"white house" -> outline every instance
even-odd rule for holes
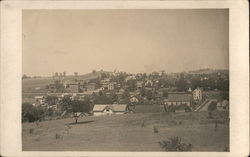
[[[140,101],[134,96],[133,95],[130,99],[131,104],[132,103],[136,103]]]
[[[200,88],[196,88],[193,92],[193,100],[196,101],[202,101],[202,89]]]
[[[217,110],[221,111],[225,110],[229,110],[229,101],[228,100],[224,100],[222,101],[217,103]]]
[[[34,96],[35,100],[41,104],[44,104],[45,102],[45,97],[43,96],[35,96],[35,98]]]
[[[108,86],[108,90],[114,90],[115,87],[114,83],[109,83]]]
[[[111,104],[113,105],[109,104],[96,104],[93,109],[93,112],[94,116],[106,115],[115,114],[125,114],[128,110],[128,108],[126,104]]]
[[[138,88],[142,88],[143,86],[143,81],[137,81],[136,84],[137,89]]]
[[[127,76],[125,79],[125,83],[126,82],[129,80],[136,80],[136,76],[134,75],[129,75],[131,76]]]
[[[149,80],[148,80],[145,82],[145,86],[148,87],[152,87],[153,85],[153,81]]]

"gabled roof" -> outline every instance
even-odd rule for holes
[[[112,106],[114,111],[117,112],[126,111],[127,107],[127,105],[125,104],[113,104]]]
[[[40,99],[44,98],[44,96],[35,96],[35,99]]]
[[[127,105],[125,104],[111,104],[113,105],[109,104],[97,104],[95,105],[94,106],[93,111],[97,111],[95,112],[99,111],[101,112],[103,111],[107,108],[109,108],[115,112],[119,112],[126,111],[127,107]]]
[[[222,100],[221,106],[225,106],[224,107],[229,105],[229,101],[228,100],[224,100],[223,102]]]
[[[102,111],[109,105],[105,104],[97,104],[99,105],[94,105],[93,111]]]
[[[175,92],[173,93],[169,93],[168,96],[168,101],[191,101],[192,97],[192,95],[188,93],[180,92]]]

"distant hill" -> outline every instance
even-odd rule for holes
[[[230,71],[226,69],[213,69],[207,68],[205,69],[200,69],[196,70],[188,71],[188,73],[193,74],[209,74],[217,72],[223,72],[221,73],[228,72]]]
[[[53,78],[51,77],[40,77],[38,78],[33,78],[23,79],[22,82],[22,92],[27,93],[31,92],[32,93],[40,93],[48,91],[45,89],[47,84],[53,83]],[[97,71],[99,72],[93,73],[88,73],[83,75],[79,75],[78,74],[77,79],[86,81],[89,80],[96,78],[98,78],[101,74],[101,72]],[[74,80],[76,76],[70,75],[65,77],[66,80]]]

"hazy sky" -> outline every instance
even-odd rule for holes
[[[227,9],[201,9],[193,10],[188,10],[52,10],[29,10],[23,11],[23,74],[32,75],[50,75],[54,72],[61,72],[66,71],[68,75],[76,71],[80,74],[91,72],[93,69],[100,70],[100,69],[112,71],[116,69],[123,71],[134,73],[139,72],[149,72],[163,70],[167,72],[177,72],[205,68],[211,68],[228,69],[229,63],[229,52],[228,27],[229,17]]]

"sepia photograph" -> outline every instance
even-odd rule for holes
[[[90,157],[164,157],[168,156],[175,157],[244,157],[249,155],[249,31],[249,11],[248,2],[244,0],[235,1],[227,0],[211,0],[147,1],[101,1],[45,1],[0,1],[0,8],[0,118],[0,156],[31,157],[44,157],[48,156],[67,157],[79,156]]]
[[[142,152],[146,151],[181,152],[185,151],[204,152],[230,152],[229,136],[230,130],[229,110],[230,106],[229,93],[229,9],[96,9],[92,10],[22,10],[22,134],[22,150],[27,151],[131,151]]]

